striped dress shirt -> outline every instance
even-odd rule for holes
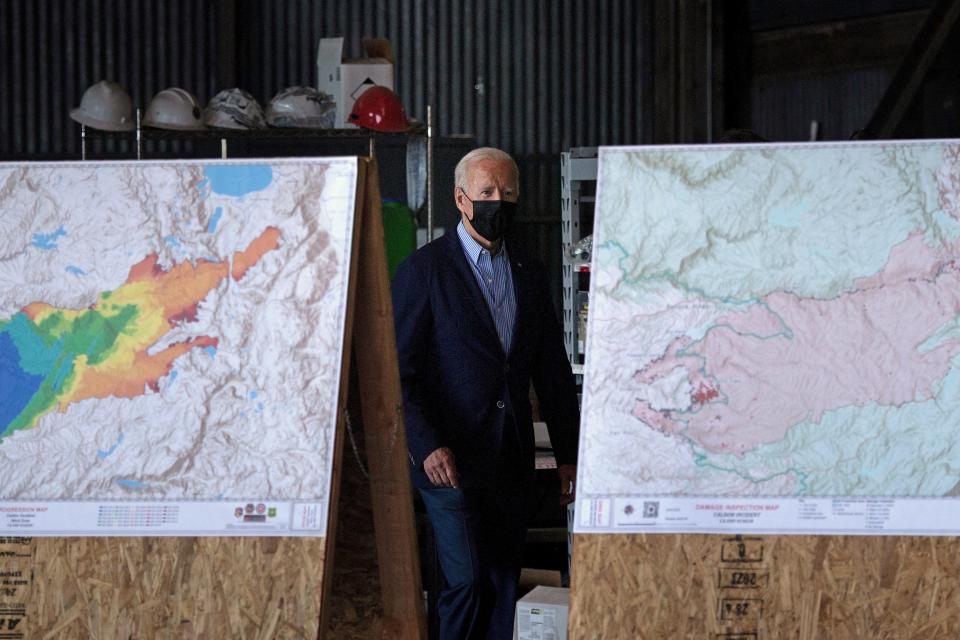
[[[505,241],[501,241],[500,250],[496,255],[492,255],[477,242],[467,231],[461,221],[456,228],[463,250],[492,315],[500,341],[505,353],[509,353],[516,311],[516,303],[510,266]]]

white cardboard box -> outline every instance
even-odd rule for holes
[[[514,640],[567,640],[567,628],[569,613],[569,589],[539,586],[518,601],[515,616]]]
[[[388,40],[380,38],[364,38],[363,43],[363,50],[366,57],[359,59],[343,59],[343,37],[337,38],[322,38],[319,43],[317,57],[318,89],[332,96],[336,104],[336,123],[338,128],[357,128],[347,121],[356,98],[368,88],[377,85],[393,90],[394,86],[394,57]]]

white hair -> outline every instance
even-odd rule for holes
[[[455,185],[462,189],[466,189],[466,175],[469,168],[473,163],[483,160],[491,160],[499,162],[509,162],[515,177],[519,183],[519,170],[515,161],[509,154],[499,149],[491,147],[481,147],[468,152],[458,163],[455,168]]]

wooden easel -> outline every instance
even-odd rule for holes
[[[575,535],[571,598],[570,639],[636,639],[795,640],[929,640],[960,637],[960,546],[954,537],[785,536],[745,536],[649,534],[610,535],[580,534]]]
[[[277,638],[318,638],[325,634],[330,589],[345,425],[342,410],[337,425],[328,531],[326,538],[210,538],[206,537],[70,538],[0,538],[3,571],[20,572],[19,583],[0,593],[0,633],[23,633],[22,638],[142,639],[221,638],[271,640]],[[359,159],[355,223],[339,404],[346,407],[351,341],[355,339],[367,457],[372,470],[371,491],[384,618],[383,637],[413,640],[426,637],[405,438],[398,410],[401,399],[382,223],[378,172],[373,159]]]

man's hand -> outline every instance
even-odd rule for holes
[[[560,465],[557,470],[560,480],[560,506],[566,506],[575,500],[575,487],[577,472],[576,465],[567,464],[565,465]]]
[[[433,451],[425,460],[423,465],[427,476],[434,485],[440,487],[448,487],[459,488],[459,477],[453,452],[448,447],[442,447]]]

